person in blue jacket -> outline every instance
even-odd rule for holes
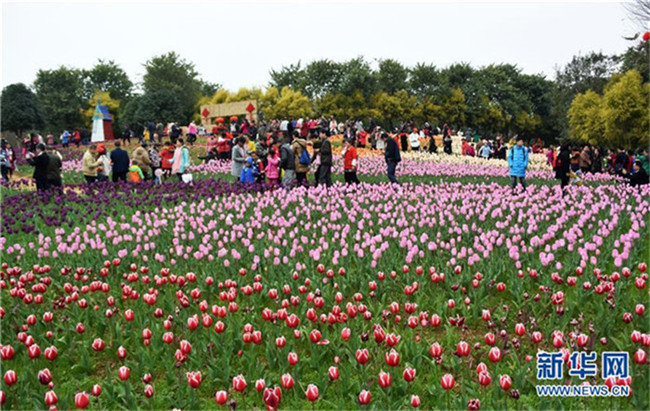
[[[259,172],[256,167],[252,158],[248,157],[244,166],[242,169],[240,176],[240,182],[243,184],[253,184],[259,174]]]
[[[518,180],[525,191],[527,186],[526,187],[525,175],[529,160],[529,153],[526,147],[523,146],[523,138],[518,138],[515,145],[509,150],[507,162],[508,160],[509,169],[512,182],[512,190],[514,194]]]

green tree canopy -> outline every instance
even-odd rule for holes
[[[6,86],[2,91],[0,104],[2,108],[1,113],[1,123],[3,132],[6,130],[15,132],[20,139],[23,132],[35,128],[42,127],[44,123],[40,108],[35,94],[23,83],[17,83]]]
[[[38,70],[34,86],[39,103],[40,102],[45,120],[46,131],[58,133],[67,128],[81,127],[84,123],[81,111],[85,108],[83,71],[62,66],[57,69],[51,70]]]
[[[161,117],[147,118],[147,120],[162,121],[173,121],[188,122],[192,117],[201,93],[202,85],[193,63],[188,62],[173,51],[163,55],[157,56],[146,62],[144,66],[146,71],[143,77],[143,98],[142,103],[147,105],[137,112],[148,115],[165,115]],[[160,100],[163,96],[168,97],[174,101],[164,103]]]

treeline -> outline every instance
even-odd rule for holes
[[[271,82],[265,89],[251,88],[229,91],[203,80],[194,65],[173,52],[154,57],[144,64],[145,73],[141,83],[136,86],[120,66],[111,61],[100,61],[90,70],[62,67],[52,70],[39,70],[33,85],[12,84],[2,91],[2,129],[21,133],[35,129],[43,133],[59,133],[66,128],[90,127],[94,105],[98,99],[115,114],[114,128],[140,121],[200,121],[199,105],[255,98],[259,103],[259,111],[264,119],[332,115],[340,120],[351,118],[367,120],[371,117],[388,129],[407,119],[441,125],[446,123],[455,128],[471,128],[488,137],[501,133],[507,136],[518,134],[527,138],[541,138],[548,142],[569,137],[578,141],[630,146],[643,141],[643,136],[637,136],[647,120],[648,110],[639,110],[639,106],[647,103],[648,63],[648,42],[640,41],[621,55],[607,55],[596,53],[575,57],[566,65],[557,69],[553,81],[542,75],[524,73],[515,65],[501,63],[478,68],[462,62],[442,68],[424,62],[409,68],[392,59],[381,60],[375,67],[361,56],[341,63],[325,59],[303,65],[299,62],[270,72]],[[626,102],[626,106],[616,103],[613,94],[607,97],[609,87],[616,91],[617,99]]]

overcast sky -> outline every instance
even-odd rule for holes
[[[635,33],[636,27],[627,18],[623,6],[618,3],[409,3],[268,3],[132,3],[2,3],[2,86],[20,81],[31,85],[38,69],[51,69],[63,65],[80,68],[91,68],[98,59],[115,60],[135,82],[141,81],[144,62],[154,56],[173,50],[194,64],[204,80],[219,83],[229,89],[267,85],[270,79],[268,70],[299,61],[306,62],[322,58],[340,61],[363,55],[368,60],[395,58],[408,66],[424,61],[442,67],[461,61],[477,66],[504,62],[517,64],[525,73],[543,73],[552,79],[555,66],[566,64],[574,54],[591,52],[622,53],[631,43],[621,38]]]

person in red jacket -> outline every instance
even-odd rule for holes
[[[171,175],[172,164],[168,161],[173,158],[175,150],[174,144],[168,141],[166,145],[160,153],[161,161],[161,168],[163,172],[163,176],[166,178]]]
[[[344,148],[342,152],[342,156],[344,157],[344,176],[346,184],[350,184],[352,183],[357,184],[360,182],[357,176],[358,162],[358,158],[357,151],[350,139],[344,139]]]
[[[231,148],[229,140],[227,137],[227,134],[222,132],[217,141],[217,146],[218,158],[221,160],[228,160],[230,157],[230,150]]]

